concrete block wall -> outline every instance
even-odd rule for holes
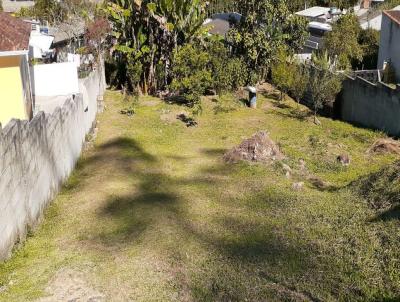
[[[54,198],[59,191],[62,183],[66,180],[72,171],[80,155],[86,136],[90,131],[95,121],[97,110],[97,99],[102,95],[105,88],[102,73],[98,71],[92,73],[89,77],[80,81],[81,93],[74,98],[70,97],[66,99],[62,107],[58,107],[51,115],[40,111],[31,121],[11,120],[4,129],[0,129],[0,260],[8,258],[16,242],[23,241],[29,228],[35,226],[49,202]]]
[[[390,135],[400,137],[400,85],[394,88],[379,82],[375,84],[368,81],[360,77],[352,78],[348,77],[343,83],[342,91],[337,101],[340,109],[340,118],[345,121],[362,126],[383,131]]]

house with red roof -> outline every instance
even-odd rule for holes
[[[383,12],[381,34],[379,55],[378,62],[378,69],[381,69],[389,64],[393,70],[396,81],[400,84],[400,10],[392,10]]]
[[[29,60],[29,44],[31,32],[31,25],[4,12],[0,12],[0,122],[3,127],[12,119],[31,119],[33,112],[33,103],[32,99]]]

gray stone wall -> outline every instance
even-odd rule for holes
[[[345,121],[361,126],[380,130],[397,137],[400,136],[400,86],[393,88],[380,82],[375,84],[369,82],[362,78],[359,77],[355,78],[347,78],[343,83],[343,89],[337,101],[340,108],[340,118]]]
[[[383,14],[382,21],[382,25],[380,43],[380,47],[378,61],[378,69],[383,68],[383,61],[391,62],[395,70],[396,74],[397,83],[400,83],[400,25],[390,19],[387,15]]]
[[[0,129],[0,260],[9,257],[15,242],[24,240],[28,229],[35,226],[48,203],[52,200],[59,191],[62,183],[66,180],[74,168],[76,162],[80,156],[85,137],[90,131],[95,120],[97,111],[97,100],[103,93],[105,87],[102,72],[94,72],[87,78],[81,81],[81,93],[74,98],[66,98],[62,108],[58,107],[51,115],[40,111],[31,121],[11,120],[4,129]]]

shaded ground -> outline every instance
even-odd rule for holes
[[[118,113],[124,106],[119,93],[109,93],[106,99],[107,111],[99,117],[99,132],[93,148],[85,152],[75,172],[59,196],[48,209],[43,222],[23,246],[16,250],[12,259],[0,265],[0,301],[176,301],[356,301],[395,300],[400,297],[399,258],[400,254],[399,219],[374,220],[376,213],[363,198],[357,196],[350,184],[394,161],[395,154],[370,155],[367,151],[371,144],[384,135],[322,118],[322,126],[316,126],[307,119],[308,111],[288,101],[285,106],[261,97],[260,110],[250,110],[239,106],[228,110],[214,110],[218,103],[206,101],[197,127],[186,127],[185,123],[164,121],[163,114],[189,110],[175,105],[169,105],[144,97],[132,118]],[[295,170],[303,158],[309,172],[331,184],[329,190],[318,189],[309,182],[299,192],[292,189],[293,182],[302,179],[288,179],[280,164],[264,165],[245,164],[228,165],[221,159],[225,152],[259,130],[267,130],[286,156],[284,163]],[[337,155],[347,152],[352,159],[350,167],[344,167],[336,162]]]

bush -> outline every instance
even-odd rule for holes
[[[289,58],[287,54],[284,50],[281,50],[278,55],[277,60],[271,69],[272,80],[274,84],[280,89],[280,101],[284,100],[285,95],[293,85],[293,83],[296,79],[294,77],[294,73],[295,65],[289,62]]]
[[[221,41],[217,40],[210,40],[207,46],[207,52],[209,53],[210,57],[211,68],[213,80],[213,87],[219,95],[229,92],[245,85],[247,73],[246,68],[247,68],[245,63],[242,59],[238,58],[231,57],[229,52],[225,45]]]
[[[142,65],[140,61],[137,61],[132,58],[130,58],[126,67],[127,79],[129,87],[128,87],[131,92],[132,90],[135,94],[136,93],[141,89],[138,89],[139,83],[140,85],[141,76],[143,69]]]
[[[186,101],[188,105],[193,106],[199,103],[201,97],[212,84],[212,77],[210,69],[208,65],[210,60],[209,54],[200,48],[192,44],[187,44],[174,53],[173,62],[172,75],[173,79],[170,88],[180,93]]]

